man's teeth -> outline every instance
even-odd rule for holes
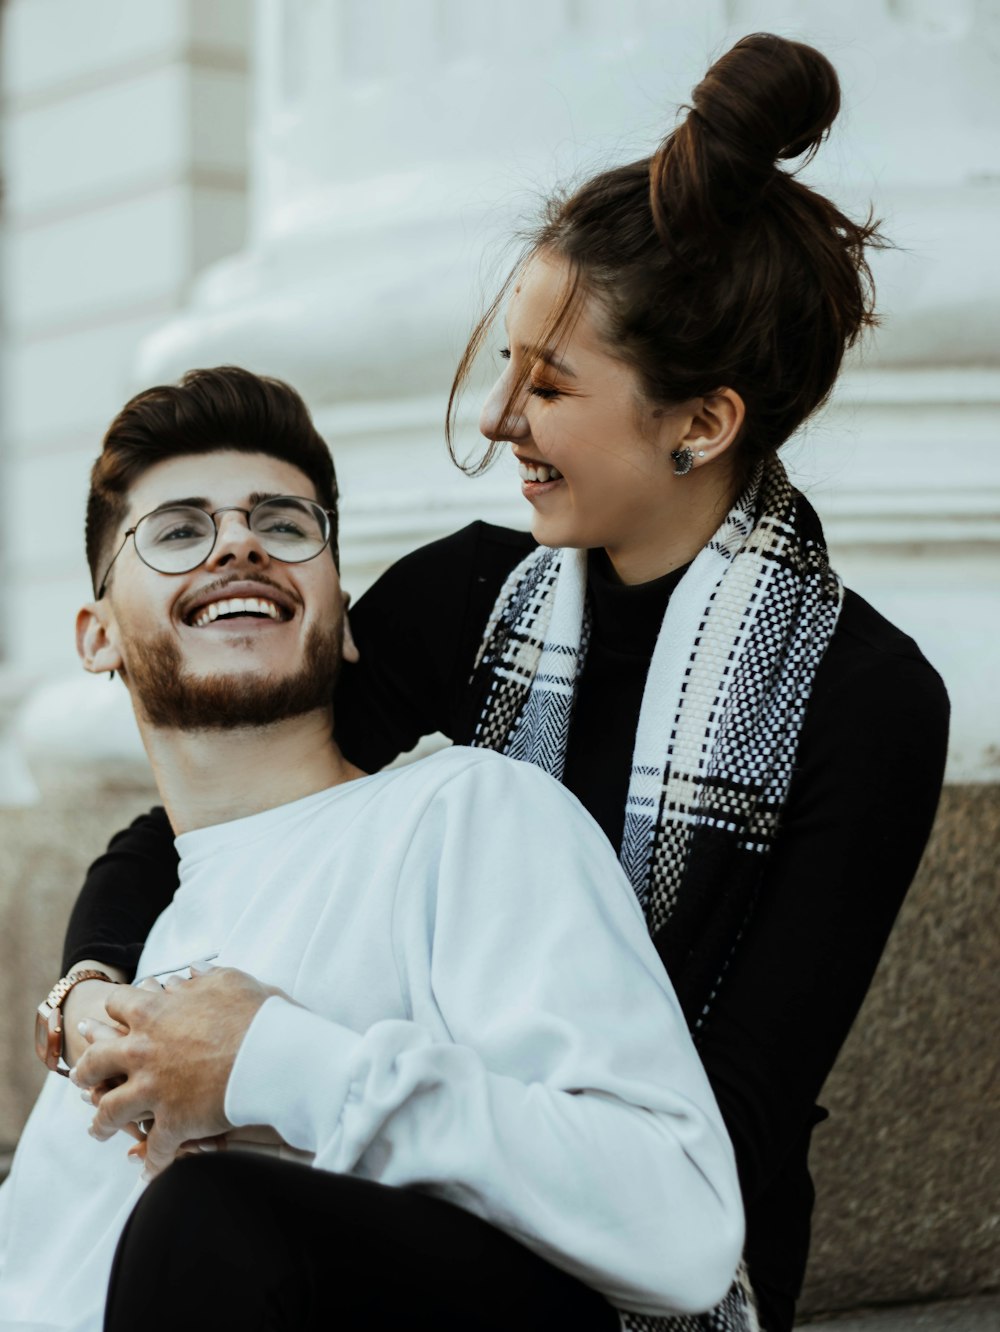
[[[519,476],[523,481],[544,482],[562,479],[562,475],[556,468],[543,464],[531,464],[519,463],[518,468]]]
[[[283,617],[277,605],[270,601],[257,598],[232,598],[211,603],[200,610],[192,622],[194,627],[204,627],[222,616],[249,614],[268,617],[279,622]]]

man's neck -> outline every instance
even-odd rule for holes
[[[175,835],[258,813],[305,797],[365,774],[345,760],[333,738],[330,712],[324,709],[265,727],[191,732],[140,726],[157,784]]]

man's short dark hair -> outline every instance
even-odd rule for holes
[[[105,435],[102,451],[92,470],[86,520],[86,553],[95,588],[110,554],[109,547],[126,512],[130,488],[144,472],[163,459],[226,450],[265,454],[296,466],[313,483],[319,504],[333,511],[330,548],[337,563],[337,484],[332,458],[300,395],[289,384],[232,366],[188,371],[177,385],[156,386],[138,393],[121,409]]]

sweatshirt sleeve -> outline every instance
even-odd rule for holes
[[[359,1033],[277,997],[264,1004],[247,1033],[230,1079],[225,1110],[233,1124],[268,1123],[295,1147],[316,1153],[316,1166],[394,1185],[423,1187],[479,1215],[604,1294],[615,1306],[652,1314],[706,1309],[721,1299],[731,1282],[743,1243],[742,1212],[732,1150],[672,989],[651,946],[638,905],[603,834],[568,792],[534,768],[490,755],[438,790],[414,836],[397,894],[393,925],[401,987],[411,996],[412,1019],[382,1021]]]

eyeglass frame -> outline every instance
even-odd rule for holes
[[[122,541],[106,569],[95,598],[98,602],[104,595],[113,565],[126,546],[130,535],[133,539],[137,556],[146,567],[169,577],[189,573],[203,565],[212,555],[219,538],[220,526],[217,520],[218,515],[227,512],[238,512],[246,517],[248,531],[253,532],[249,521],[258,508],[276,501],[293,499],[314,506],[327,516],[328,530],[325,541],[318,551],[300,560],[287,560],[268,552],[268,557],[282,563],[295,564],[306,563],[322,554],[324,550],[330,548],[336,525],[337,510],[324,507],[317,501],[308,497],[289,495],[273,495],[260,500],[250,510],[237,506],[224,506],[214,511],[203,510],[192,504],[163,504],[143,515],[124,534]],[[210,548],[202,558],[188,569],[172,571],[158,570],[145,559],[134,540],[136,531],[145,519],[173,508],[194,509],[206,514],[212,521],[215,533]]]

